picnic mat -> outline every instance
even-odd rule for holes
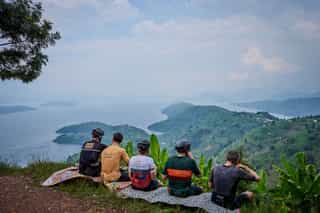
[[[169,195],[166,187],[161,187],[156,190],[148,192],[136,190],[132,189],[132,187],[128,187],[118,192],[124,197],[125,197],[137,199],[142,199],[150,203],[164,203],[172,205],[180,205],[188,207],[193,207],[200,208],[207,211],[207,212],[218,213],[237,213],[237,210],[231,211],[218,206],[211,202],[211,193],[203,193],[199,195],[195,196],[190,196],[186,198],[182,198],[176,197]]]
[[[43,186],[53,186],[58,184],[69,180],[78,178],[82,178],[90,180],[94,182],[101,182],[101,178],[99,177],[92,177],[80,174],[78,168],[79,167],[68,167],[68,168],[61,170],[58,171],[54,173],[41,184]]]
[[[237,211],[231,211],[218,206],[211,202],[211,193],[203,193],[199,195],[195,196],[190,196],[186,198],[182,198],[171,196],[169,195],[166,187],[161,187],[156,190],[148,192],[136,190],[132,189],[131,182],[113,182],[109,183],[104,183],[105,185],[110,191],[117,192],[119,196],[123,198],[127,198],[142,199],[150,203],[164,203],[172,205],[183,205],[181,206],[200,208],[208,212],[219,213],[237,213]],[[82,178],[90,180],[96,182],[101,182],[100,177],[94,177],[87,176],[80,174],[77,167],[68,167],[68,168],[58,171],[54,173],[46,180],[40,185],[45,186],[53,186],[66,181],[78,178]]]

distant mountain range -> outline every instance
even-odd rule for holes
[[[72,101],[52,101],[54,102],[49,102],[41,104],[40,106],[45,107],[71,107],[76,105],[76,103]]]
[[[288,116],[295,116],[293,117],[299,116],[320,115],[320,97],[310,97],[306,98],[295,98],[284,100],[271,100],[252,102],[245,103],[241,103],[235,104],[238,106],[256,109],[258,110],[265,111],[272,113],[280,114]]]
[[[59,135],[54,141],[55,143],[64,144],[82,144],[91,138],[91,133],[92,129],[96,128],[100,128],[104,130],[105,134],[102,142],[106,144],[111,144],[112,135],[116,132],[121,132],[124,136],[124,141],[130,141],[137,142],[143,139],[147,139],[149,136],[147,132],[141,129],[132,126],[126,125],[119,125],[115,126],[109,125],[99,122],[88,122],[84,123],[78,124],[64,127],[56,131]]]
[[[203,153],[206,157],[215,158],[219,163],[224,160],[225,152],[231,149],[241,149],[246,159],[251,163],[258,168],[263,168],[270,170],[272,164],[279,164],[280,156],[284,156],[285,158],[292,159],[295,153],[302,151],[306,153],[308,159],[320,167],[320,148],[319,144],[320,138],[320,116],[312,116],[299,118],[285,119],[279,119],[265,112],[252,113],[242,112],[234,112],[215,106],[199,106],[186,103],[177,103],[166,108],[162,111],[169,117],[166,120],[154,123],[149,126],[150,131],[162,132],[158,135],[161,145],[167,147],[173,155],[175,142],[184,139],[189,140],[192,145],[192,151],[197,158]],[[99,122],[89,122],[76,125],[67,126],[58,130],[57,133],[61,135],[55,139],[55,143],[67,143],[80,144],[89,139],[91,130],[98,127],[103,128],[106,134],[102,142],[109,144],[113,133],[117,131],[122,132],[125,137],[124,141],[126,142],[130,140],[135,142],[150,137],[144,130],[134,127],[126,125],[116,126],[107,125]],[[78,159],[79,154],[70,157],[68,161],[73,162]]]
[[[32,107],[21,105],[0,105],[0,114],[6,114],[20,112],[36,110],[37,109]]]

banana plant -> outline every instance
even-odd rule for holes
[[[125,145],[125,149],[128,154],[129,157],[131,158],[134,154],[134,148],[133,143],[134,142],[130,141]]]
[[[168,152],[166,148],[165,148],[161,150],[160,145],[158,139],[156,135],[152,134],[150,137],[150,155],[153,159],[156,165],[157,169],[157,174],[159,179],[162,179],[161,174],[163,170],[168,159]]]
[[[301,152],[296,154],[296,164],[291,163],[282,157],[281,162],[283,166],[282,168],[274,166],[275,170],[278,174],[279,178],[279,182],[273,191],[274,196],[275,200],[282,202],[290,209],[290,212],[320,212],[320,172],[317,170],[315,165],[306,163],[306,158],[304,153]]]
[[[208,191],[210,190],[209,187],[208,182],[211,174],[211,170],[213,165],[213,159],[211,158],[206,162],[205,156],[202,153],[199,160],[199,162],[198,166],[201,172],[202,176],[198,178],[193,178],[194,183],[202,187],[204,191]]]

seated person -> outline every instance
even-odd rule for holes
[[[100,154],[107,146],[101,143],[102,138],[104,134],[103,130],[99,128],[92,130],[92,138],[91,140],[86,142],[82,145],[82,149],[80,154],[79,167],[79,173],[85,175],[89,176],[96,177],[100,176],[101,170]]]
[[[255,171],[244,165],[240,164],[240,156],[239,152],[235,151],[229,151],[226,157],[226,161],[223,165],[219,165],[214,168],[210,177],[209,186],[214,189],[213,191],[211,201],[223,207],[231,209],[236,209],[241,207],[241,205],[252,200],[253,196],[253,193],[248,191],[240,193],[240,194],[236,196],[237,186],[240,180],[257,181],[261,180]]]
[[[169,194],[174,196],[181,197],[185,197],[193,195],[198,195],[202,193],[202,188],[192,185],[192,173],[199,177],[201,176],[200,171],[190,151],[190,143],[186,141],[179,141],[175,147],[177,151],[177,156],[170,157],[166,163],[163,173],[165,180],[167,177],[169,181],[168,188]]]
[[[112,140],[112,144],[105,149],[101,154],[102,168],[101,174],[102,180],[106,183],[116,181],[130,181],[130,179],[127,171],[120,171],[120,164],[122,160],[127,166],[129,161],[129,157],[125,150],[126,149],[121,148],[120,145],[123,139],[123,137],[121,133],[115,133]]]
[[[131,180],[132,184],[132,188],[145,191],[150,191],[158,188],[159,187],[159,183],[156,179],[156,167],[152,158],[148,156],[149,152],[150,142],[146,140],[143,140],[137,144],[137,146],[139,154],[135,156],[132,157],[129,162],[129,176]]]

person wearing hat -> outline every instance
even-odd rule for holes
[[[169,194],[174,196],[181,197],[185,197],[193,195],[198,195],[203,192],[201,188],[196,186],[192,185],[192,176],[193,174],[199,177],[202,175],[190,151],[191,144],[187,141],[178,141],[175,146],[177,153],[177,155],[169,158],[165,165],[164,171],[163,172],[164,178],[169,180],[168,189]]]
[[[140,153],[137,155],[132,157],[129,162],[129,176],[131,180],[133,188],[138,190],[149,191],[157,189],[159,187],[159,183],[156,178],[156,167],[154,162],[152,158],[148,156],[149,152],[150,142],[147,140],[143,140],[137,144],[138,153]]]
[[[82,146],[79,163],[79,173],[85,175],[89,176],[96,177],[100,176],[101,168],[100,155],[103,150],[107,147],[106,145],[101,143],[102,137],[104,136],[104,132],[101,128],[97,128],[92,130],[92,138],[90,141],[86,141]]]

